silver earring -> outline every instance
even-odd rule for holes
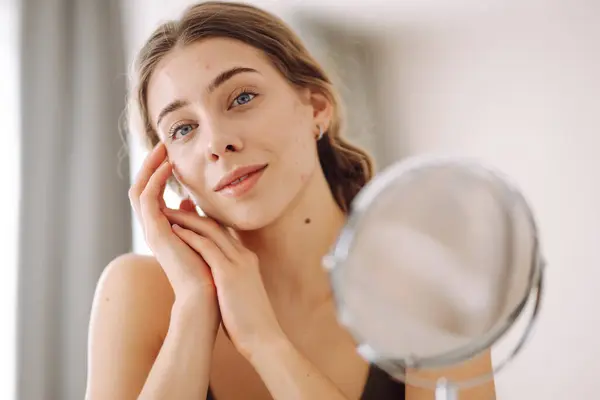
[[[324,133],[322,127],[319,125],[318,124],[319,130],[319,134],[317,138],[317,141],[321,139],[323,137]]]

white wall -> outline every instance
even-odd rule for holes
[[[600,2],[585,0],[567,2],[513,2],[512,7],[497,7],[494,12],[465,13],[469,18],[427,18],[420,13],[419,21],[406,30],[399,23],[397,32],[389,31],[382,39],[383,53],[374,63],[380,65],[377,88],[380,92],[382,128],[377,138],[387,150],[385,163],[405,155],[437,152],[479,157],[507,172],[521,187],[532,204],[540,225],[545,254],[549,262],[546,294],[542,315],[533,339],[513,364],[496,378],[500,400],[563,399],[593,399],[600,364],[600,313],[594,310],[600,301],[600,258],[595,247],[600,237],[600,61]],[[159,20],[175,16],[190,1],[125,0],[128,17],[130,55]],[[262,0],[260,4],[281,9],[282,2]],[[369,7],[369,1],[348,3],[348,7]],[[142,154],[136,152],[131,165],[137,170]],[[394,18],[391,2],[387,18]],[[504,349],[500,346],[494,354],[498,358]],[[429,6],[435,11],[436,1],[428,1]],[[354,30],[361,25],[347,20]],[[144,248],[138,233],[137,246]],[[317,16],[319,2],[313,2]],[[471,3],[462,1],[465,10]]]
[[[499,400],[552,399],[598,399],[598,373],[600,369],[600,254],[597,247],[600,242],[600,2],[572,1],[561,5],[548,3],[479,19],[466,24],[427,26],[418,31],[405,31],[388,39],[379,82],[388,107],[387,141],[397,154],[443,153],[479,157],[497,166],[513,177],[530,200],[539,221],[544,249],[548,262],[547,292],[540,321],[532,341],[512,366],[497,377]],[[505,350],[500,348],[495,353],[496,358]]]

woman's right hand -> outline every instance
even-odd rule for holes
[[[208,297],[215,301],[214,306],[218,308],[216,301],[216,290],[210,269],[201,256],[192,249],[173,232],[171,224],[163,212],[166,207],[164,200],[164,192],[168,179],[172,173],[172,165],[168,160],[165,145],[161,142],[149,153],[143,164],[136,180],[129,191],[129,197],[136,215],[142,226],[146,242],[164,271],[175,293],[175,300],[197,296]],[[184,201],[180,207],[190,209],[189,201]]]

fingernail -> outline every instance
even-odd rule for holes
[[[180,229],[181,227],[177,224],[173,224],[172,227],[174,229]]]

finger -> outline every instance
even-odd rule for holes
[[[227,227],[221,225],[223,230],[224,230],[229,237],[230,237],[231,241],[238,250],[238,251],[242,252],[247,249],[241,242],[238,237],[237,237],[233,228]]]
[[[197,214],[179,210],[165,210],[165,214],[171,223],[180,225],[182,227],[192,231],[199,235],[207,238],[214,242],[229,260],[233,262],[239,260],[239,252],[237,248],[233,243],[230,237],[217,222],[211,219],[201,216]]]
[[[183,211],[190,212],[196,212],[195,204],[188,198],[185,199],[180,202],[180,204],[179,209]]]
[[[142,164],[139,172],[136,178],[136,182],[141,183],[143,187],[146,185],[153,173],[162,163],[165,159],[167,155],[166,147],[163,142],[159,142],[148,154],[144,160]]]
[[[166,157],[166,149],[163,143],[159,142],[155,147],[148,155],[144,161],[136,178],[135,182],[131,187],[129,191],[129,197],[136,212],[139,212],[139,199],[154,172],[158,169]]]
[[[140,210],[144,221],[156,219],[161,216],[161,198],[163,197],[168,178],[171,174],[173,166],[167,161],[161,165],[151,177],[140,197]]]
[[[219,247],[211,240],[181,226],[174,224],[172,227],[173,232],[190,247],[202,256],[202,257],[211,268],[213,275],[228,269],[227,267],[230,266],[230,261],[223,253]]]

